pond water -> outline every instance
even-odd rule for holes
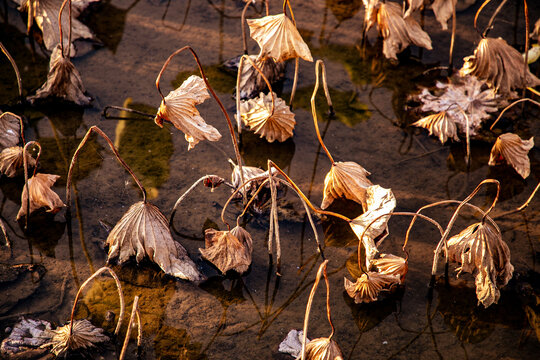
[[[226,159],[235,157],[224,117],[212,99],[197,107],[204,118],[224,135],[218,143],[202,142],[188,152],[183,134],[170,125],[160,129],[149,119],[104,119],[100,113],[106,105],[127,106],[154,114],[161,100],[154,84],[164,60],[176,49],[190,44],[198,54],[210,80],[231,116],[235,113],[232,95],[236,77],[220,65],[243,52],[240,24],[241,0],[173,1],[143,0],[104,0],[91,6],[81,17],[101,42],[76,41],[77,55],[73,60],[93,101],[87,109],[58,104],[36,106],[16,105],[16,83],[8,63],[2,59],[0,107],[27,117],[26,140],[38,140],[43,148],[39,171],[61,175],[53,189],[65,200],[66,175],[72,154],[89,127],[97,125],[112,138],[120,153],[144,183],[150,199],[168,217],[179,195],[204,174],[216,174],[229,180],[231,169]],[[396,65],[384,59],[374,32],[364,44],[361,33],[364,11],[361,0],[292,2],[298,27],[316,59],[325,60],[336,116],[328,119],[324,97],[317,97],[323,139],[337,161],[355,161],[371,172],[371,181],[395,192],[398,211],[414,211],[431,202],[447,199],[463,199],[486,177],[501,181],[501,194],[493,216],[514,209],[528,199],[540,177],[539,147],[530,150],[531,174],[525,181],[511,168],[487,166],[492,142],[472,140],[470,165],[465,163],[465,141],[443,145],[422,130],[408,126],[419,117],[406,112],[407,97],[446,73],[427,69],[447,65],[450,33],[441,30],[431,11],[426,11],[422,22],[433,39],[433,50],[407,49]],[[140,295],[143,331],[143,358],[178,359],[291,358],[276,351],[289,330],[302,328],[306,303],[321,259],[301,203],[287,190],[280,195],[279,225],[283,252],[280,277],[267,251],[268,213],[248,215],[243,221],[254,240],[253,263],[245,275],[225,277],[201,258],[198,249],[204,247],[204,228],[226,229],[219,216],[230,192],[224,185],[213,192],[198,187],[178,209],[172,229],[174,239],[183,245],[210,280],[197,284],[171,278],[149,263],[113,266],[122,281],[129,308],[134,295]],[[433,251],[439,239],[438,230],[423,221],[416,224],[408,246],[409,272],[401,290],[378,303],[355,305],[343,290],[343,277],[352,278],[348,270],[355,261],[357,240],[346,222],[325,218],[317,220],[317,229],[324,240],[331,291],[330,299],[336,339],[346,359],[470,358],[535,359],[540,350],[540,280],[537,267],[540,232],[537,196],[526,211],[496,219],[513,256],[514,278],[503,291],[499,303],[486,309],[477,305],[473,277],[465,275],[456,280],[451,266],[449,285],[444,285],[442,265],[431,298],[428,289]],[[93,137],[79,158],[74,184],[71,218],[63,211],[53,216],[43,213],[31,217],[28,231],[14,220],[21,203],[22,178],[0,180],[2,196],[0,214],[13,243],[13,249],[0,248],[2,264],[39,263],[46,270],[30,291],[26,288],[0,318],[2,329],[14,325],[14,314],[25,313],[60,324],[67,322],[78,286],[106,262],[104,243],[109,230],[132,204],[141,200],[140,192],[102,140]],[[270,144],[248,131],[243,133],[241,151],[246,165],[265,167],[269,157],[282,167],[315,204],[321,204],[325,174],[331,167],[315,136],[309,102],[315,79],[313,63],[301,62],[294,112],[297,123],[292,140]],[[25,36],[25,15],[20,15],[14,3],[3,0],[0,38],[20,67],[25,95],[30,95],[46,80],[48,57],[36,41]],[[89,317],[94,324],[110,331],[115,327],[104,319],[108,309],[118,313],[114,283],[104,278],[86,291],[76,317]],[[499,15],[490,36],[502,36],[511,44],[523,47],[525,33],[521,2],[510,1]],[[459,12],[454,63],[460,68],[463,56],[471,55],[480,38],[471,24],[480,2]],[[198,69],[191,56],[184,54],[174,59],[160,83],[165,94]],[[328,336],[331,331],[326,319],[324,289],[319,289],[312,308],[308,338]],[[524,115],[502,125],[525,138],[539,135],[538,109],[528,107]],[[381,250],[399,255],[410,219],[396,216],[389,221],[389,234]],[[331,209],[356,217],[362,209],[350,201],[338,201]],[[487,209],[496,192],[489,185],[472,202]],[[294,63],[289,63],[280,93],[286,100],[291,90]],[[455,208],[441,207],[428,212],[445,226]],[[480,218],[466,210],[457,222],[454,233]],[[226,219],[232,224],[243,207],[237,203],[228,208]],[[529,10],[532,23],[540,16],[540,4],[530,0]],[[478,20],[485,25],[496,5],[489,5]],[[250,55],[259,52],[256,42],[248,41]],[[271,1],[271,13],[280,12],[281,3]],[[248,10],[248,18],[261,16],[253,9]]]

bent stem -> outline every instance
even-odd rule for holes
[[[142,332],[140,316],[139,308],[138,304],[139,300],[139,296],[135,296],[133,302],[131,315],[127,330],[121,351],[120,355],[119,360],[123,360],[129,343],[131,332],[135,322],[135,318],[137,318],[138,333],[137,340],[137,346],[139,349],[142,336]]]
[[[449,54],[449,63],[448,68],[449,73],[451,73],[453,69],[453,52],[455,40],[456,28],[456,10],[454,5],[452,8],[452,29],[450,45]]]
[[[504,108],[501,112],[497,118],[490,127],[490,130],[494,130],[493,129],[496,124],[501,118],[505,112],[515,105],[521,102],[527,101],[531,102],[536,105],[540,107],[540,102],[538,102],[529,98],[522,98],[512,103]]]
[[[71,47],[72,31],[72,1],[70,0],[64,0],[60,8],[58,18],[59,28],[60,42],[61,54],[63,58],[68,58],[69,60]],[[61,18],[63,10],[65,6],[68,1],[69,1],[69,25],[68,42],[68,46],[67,57],[64,53],[63,34],[62,23]],[[29,12],[29,16],[31,16],[30,14]]]
[[[12,66],[14,70],[16,76],[17,82],[18,87],[19,97],[22,98],[22,79],[18,68],[15,61],[11,55],[2,43],[1,41],[0,43],[0,48],[7,58]]]
[[[107,267],[103,267],[99,269],[84,282],[80,287],[76,295],[72,309],[71,313],[70,322],[70,337],[72,336],[73,328],[73,324],[76,307],[83,289],[95,278],[99,275],[104,272],[108,272],[115,281],[119,297],[120,303],[120,312],[114,334],[118,335],[121,327],[125,309],[125,303],[122,291],[121,284],[116,274],[111,268]]]
[[[251,5],[251,1],[247,1],[242,11],[241,16],[241,28],[243,40],[244,54],[244,55],[248,55],[247,42],[247,37],[245,23],[245,17],[248,7]]]
[[[220,108],[226,119],[233,145],[236,157],[237,163],[239,167],[240,171],[241,180],[243,183],[244,179],[242,169],[242,161],[232,122],[223,104],[209,83],[206,77],[203,69],[199,59],[196,53],[190,45],[181,48],[172,53],[169,57],[165,62],[160,71],[156,80],[156,86],[164,104],[165,104],[165,99],[160,89],[159,83],[163,73],[172,59],[173,57],[186,50],[190,51],[196,63],[207,88],[210,92],[218,104]],[[244,200],[245,202],[245,195]]]
[[[494,216],[493,219],[495,219],[501,217],[521,211],[528,207],[529,203],[531,202],[539,188],[540,188],[540,182],[539,182],[534,190],[524,204],[523,204],[519,207],[513,210],[503,213],[499,215]]]
[[[91,134],[94,132],[101,136],[108,144],[111,150],[114,154],[119,162],[132,177],[138,186],[141,191],[143,195],[143,202],[146,203],[146,191],[142,184],[131,169],[120,156],[112,141],[100,128],[96,126],[92,126],[81,141],[76,150],[72,158],[69,168],[67,177],[66,188],[66,205],[69,209],[71,206],[71,186],[73,171],[74,166],[78,159],[78,155],[88,140]]]
[[[290,97],[289,103],[289,107],[292,109],[293,102],[297,86],[298,78],[299,60],[298,56],[295,60],[295,70],[293,80],[293,84]],[[286,17],[287,13],[287,6],[289,10],[294,27],[295,26],[296,28],[296,22],[295,20],[293,11],[289,0],[284,0],[283,5],[283,13]]]
[[[240,85],[242,76],[244,59],[248,60],[253,68],[258,72],[265,82],[269,89],[270,93],[272,97],[272,104],[270,117],[274,115],[275,106],[275,102],[274,95],[271,85],[269,81],[262,71],[252,60],[248,55],[242,55],[239,62],[238,69],[236,88],[236,112],[238,133],[241,134],[242,125],[241,122],[240,94]]]
[[[313,299],[322,275],[324,273],[327,290],[327,311],[328,319],[332,328],[332,332],[329,339],[333,336],[334,331],[334,327],[331,321],[330,315],[329,300],[329,285],[326,272],[326,268],[329,260],[324,260],[324,262],[319,266],[314,283],[309,296],[306,308],[303,329],[303,336],[302,345],[301,360],[305,360],[305,356],[307,336],[307,332],[308,328],[310,311],[312,306]]]
[[[153,119],[156,116],[144,112],[124,107],[115,106],[109,105],[110,106],[105,106],[101,114],[104,118],[108,119],[112,118],[117,119],[117,117],[113,117],[108,114],[107,111],[108,109],[112,109],[120,111],[123,111],[136,114],[139,115]]]
[[[33,173],[32,177],[35,176],[38,165],[39,158],[41,153],[41,146],[38,142],[34,141],[30,141],[24,145],[23,150],[23,163],[25,179],[25,186],[27,193],[26,205],[25,228],[26,230],[28,227],[28,220],[30,213],[30,190],[28,184],[28,171],[27,150],[30,145],[38,146],[38,153],[36,159]]]
[[[311,105],[312,115],[317,137],[322,147],[333,165],[334,165],[334,161],[329,151],[325,145],[322,139],[318,125],[317,112],[315,102],[316,95],[319,87],[319,65],[322,69],[322,73],[323,85],[325,94],[329,108],[329,111],[332,115],[333,111],[333,107],[332,103],[328,89],[326,77],[326,71],[324,63],[322,60],[317,60],[315,67],[316,81],[313,92],[311,98]]]

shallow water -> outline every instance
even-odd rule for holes
[[[197,51],[209,78],[232,117],[235,77],[219,65],[241,53],[240,1],[220,0],[170,2],[113,0],[93,5],[82,18],[102,41],[103,47],[78,40],[78,56],[73,60],[93,101],[92,107],[82,109],[61,105],[33,107],[16,105],[16,84],[9,65],[2,59],[0,107],[25,115],[29,122],[25,135],[42,143],[41,171],[62,175],[54,188],[64,200],[66,175],[71,156],[88,128],[96,124],[108,134],[147,189],[150,200],[168,216],[178,196],[205,173],[230,178],[228,159],[234,156],[225,120],[212,99],[198,107],[203,117],[224,135],[218,143],[201,142],[189,153],[182,133],[170,126],[160,129],[149,120],[106,120],[100,114],[105,105],[128,106],[154,114],[161,101],[153,83],[163,63],[173,50],[189,44]],[[433,40],[434,51],[410,49],[396,66],[383,59],[373,32],[368,44],[362,44],[360,33],[364,12],[360,1],[321,1],[292,3],[298,25],[315,58],[325,59],[336,117],[328,120],[323,96],[317,98],[324,141],[337,161],[356,161],[372,173],[369,180],[395,192],[398,211],[415,211],[425,204],[445,199],[464,199],[485,177],[501,180],[501,193],[494,215],[514,209],[525,201],[538,182],[540,167],[538,147],[531,149],[531,175],[525,181],[509,167],[487,167],[491,143],[472,141],[472,163],[466,166],[464,142],[443,146],[426,132],[407,125],[417,118],[403,111],[407,96],[421,85],[432,85],[435,78],[421,75],[431,67],[447,64],[450,33],[441,31],[431,12],[426,10],[424,23]],[[280,277],[267,252],[268,214],[246,216],[246,227],[254,239],[253,264],[246,275],[222,277],[212,266],[200,259],[198,248],[204,247],[203,230],[211,226],[226,229],[219,216],[230,192],[223,186],[212,193],[201,187],[192,192],[175,216],[173,235],[188,251],[210,280],[198,285],[170,278],[150,264],[116,266],[130,308],[133,296],[140,294],[145,358],[179,359],[291,358],[276,351],[290,329],[301,329],[306,302],[321,259],[301,203],[287,190],[281,199],[280,226],[283,255]],[[538,249],[540,233],[537,197],[524,212],[497,219],[512,254],[515,278],[502,292],[499,304],[486,309],[477,305],[473,277],[465,275],[458,280],[451,274],[450,287],[438,280],[430,300],[428,293],[432,256],[439,232],[428,223],[416,223],[409,245],[409,271],[404,288],[383,301],[373,304],[355,305],[343,290],[343,277],[353,278],[347,270],[356,258],[355,238],[345,222],[325,219],[316,223],[325,245],[324,254],[329,261],[332,315],[338,341],[345,358],[491,358],[512,359],[534,358],[540,349]],[[21,179],[0,181],[3,196],[0,213],[13,243],[13,257],[4,246],[0,250],[1,262],[41,264],[47,269],[34,293],[28,298],[21,289],[19,303],[0,318],[1,327],[12,326],[14,314],[38,312],[35,316],[61,324],[67,322],[76,290],[107,259],[103,246],[108,230],[141,195],[102,140],[93,138],[80,157],[74,186],[72,218],[67,220],[65,210],[55,216],[41,214],[32,218],[27,232],[14,220],[20,204]],[[301,60],[298,90],[294,109],[297,123],[293,140],[271,144],[246,131],[242,137],[242,154],[247,165],[264,167],[268,157],[282,167],[315,204],[320,204],[325,175],[331,166],[316,140],[308,101],[314,85],[314,65]],[[37,44],[24,36],[25,24],[12,2],[2,8],[1,41],[12,53],[21,71],[25,95],[31,94],[46,78],[48,59]],[[78,314],[111,331],[115,326],[105,323],[104,314],[109,310],[118,311],[112,280],[96,281],[85,295]],[[471,25],[478,5],[459,13],[454,62],[460,67],[462,58],[472,53],[479,38]],[[516,4],[511,4],[503,11],[490,34],[523,44],[523,19],[514,27]],[[165,94],[197,68],[191,57],[183,53],[172,62],[161,81]],[[328,336],[330,331],[326,318],[324,289],[319,289],[311,312],[309,338]],[[389,236],[382,245],[382,251],[400,254],[409,218],[392,217]],[[530,108],[519,122],[504,125],[524,138],[539,134],[538,109]],[[487,187],[472,202],[485,208],[493,201],[495,190]],[[344,200],[332,208],[354,217],[362,209]],[[440,208],[428,213],[443,224],[449,220],[453,208]],[[285,100],[290,92],[294,64],[289,64],[282,92]],[[454,227],[461,230],[479,217],[467,211]],[[225,216],[231,224],[243,208],[233,203]],[[532,21],[540,15],[540,4],[528,4]],[[485,25],[495,5],[487,7],[479,22]],[[258,52],[256,42],[249,40],[250,55]],[[63,278],[67,278],[64,298],[60,297]],[[271,2],[271,13],[277,13],[281,5]],[[250,9],[248,18],[260,16]]]

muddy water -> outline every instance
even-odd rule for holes
[[[236,79],[219,64],[242,53],[240,23],[241,1],[224,0],[186,1],[112,0],[93,5],[82,17],[103,44],[77,41],[78,56],[73,60],[94,103],[84,110],[63,105],[33,107],[15,105],[16,85],[7,63],[2,61],[0,103],[3,110],[11,109],[29,119],[25,137],[38,140],[44,147],[40,171],[62,175],[54,189],[65,199],[65,180],[70,157],[89,126],[97,125],[106,132],[144,184],[152,201],[168,216],[178,196],[204,173],[230,177],[228,158],[235,158],[224,118],[213,100],[198,106],[203,117],[224,135],[218,143],[202,142],[189,152],[183,134],[170,126],[160,129],[148,120],[106,120],[100,114],[105,105],[129,106],[153,114],[160,102],[154,83],[163,62],[174,49],[190,44],[198,52],[210,81],[232,116],[235,107],[231,95]],[[538,147],[531,150],[531,176],[524,181],[509,167],[488,168],[489,142],[472,141],[472,163],[467,167],[463,142],[443,146],[424,132],[407,126],[415,119],[404,111],[407,96],[421,85],[433,85],[434,77],[421,76],[427,69],[447,63],[450,34],[442,31],[429,10],[423,22],[433,39],[434,51],[411,49],[394,65],[380,57],[381,48],[372,33],[367,44],[360,43],[363,11],[360,1],[321,1],[293,3],[298,26],[316,58],[325,59],[336,115],[329,120],[322,96],[318,100],[321,130],[328,147],[337,161],[356,161],[371,172],[371,182],[393,190],[400,211],[415,211],[425,204],[444,199],[463,199],[483,178],[495,178],[501,181],[501,194],[495,215],[512,209],[524,202],[537,184],[540,170]],[[226,229],[219,216],[230,191],[222,187],[211,193],[203,188],[195,190],[176,214],[172,234],[188,251],[210,280],[198,285],[170,278],[150,264],[116,266],[129,306],[135,294],[141,296],[144,358],[179,359],[290,358],[277,352],[278,345],[290,329],[301,329],[307,297],[321,259],[300,202],[289,192],[282,193],[280,223],[283,258],[280,278],[267,251],[268,213],[249,215],[244,221],[254,240],[253,264],[246,275],[222,277],[212,266],[200,259],[198,248],[204,246],[203,229],[211,227]],[[432,253],[439,236],[437,230],[419,221],[409,244],[409,272],[403,289],[379,303],[354,305],[343,290],[343,280],[354,261],[356,240],[345,222],[324,219],[317,222],[317,230],[326,243],[324,254],[329,260],[332,315],[336,330],[335,338],[347,358],[491,358],[512,359],[535,358],[540,350],[538,316],[538,198],[525,212],[497,219],[511,252],[516,278],[503,290],[499,304],[486,309],[477,306],[472,276],[451,277],[449,287],[441,279],[428,297]],[[1,327],[12,326],[15,314],[26,313],[61,324],[67,321],[76,290],[89,275],[105,264],[106,254],[103,245],[108,230],[141,195],[128,174],[121,169],[104,142],[93,137],[79,158],[70,220],[64,211],[54,216],[41,214],[32,218],[27,232],[14,220],[20,204],[21,180],[1,179],[2,200],[1,215],[13,243],[13,256],[3,247],[0,251],[2,263],[38,263],[47,270],[34,287],[19,290],[20,301],[1,316]],[[331,165],[316,140],[308,102],[314,83],[313,64],[301,61],[295,114],[297,122],[294,138],[284,143],[269,144],[248,132],[243,135],[241,151],[247,165],[264,166],[270,157],[292,177],[316,205],[321,202],[324,177]],[[38,44],[24,36],[24,23],[12,2],[2,8],[1,41],[11,50],[21,70],[25,94],[31,94],[45,80],[48,60]],[[103,280],[91,286],[79,307],[78,316],[89,317],[97,325],[113,330],[103,315],[109,310],[119,313],[112,281]],[[471,54],[478,38],[471,24],[478,5],[459,13],[454,61],[460,67],[462,57]],[[516,4],[506,7],[491,34],[522,45],[525,24],[521,18],[515,27]],[[161,82],[165,93],[197,69],[191,57],[184,53],[171,63]],[[324,308],[324,289],[319,290],[311,314],[309,338],[327,336],[330,332]],[[400,254],[409,218],[393,218],[382,251]],[[539,134],[538,110],[529,109],[524,118],[504,125],[524,138]],[[487,208],[493,199],[495,189],[488,188],[476,197],[473,203]],[[355,217],[361,209],[345,201],[336,203],[334,209]],[[281,92],[287,100],[292,84],[293,64],[289,64]],[[430,215],[445,224],[451,216],[452,208],[431,210]],[[455,229],[461,229],[477,219],[477,214],[466,213],[458,221]],[[242,208],[236,203],[225,214],[231,224]],[[540,15],[539,4],[529,4],[533,21]],[[252,55],[259,50],[251,39],[248,48]],[[280,5],[272,1],[271,13],[278,13]],[[487,24],[488,16],[480,16],[480,24]],[[248,17],[260,16],[252,8]]]

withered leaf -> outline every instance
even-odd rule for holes
[[[389,275],[395,275],[399,276],[400,282],[401,284],[404,278],[408,271],[408,264],[407,260],[401,257],[391,254],[381,254],[379,258],[372,261],[373,265],[375,266],[379,273]]]
[[[486,307],[498,302],[500,295],[498,287],[506,285],[512,277],[514,268],[510,261],[510,251],[507,245],[502,239],[499,229],[494,226],[490,222],[474,223],[447,241],[449,261],[460,263],[460,267],[456,269],[458,273],[465,272],[475,275],[476,292],[478,300]]]
[[[240,102],[241,117],[246,126],[262,137],[265,137],[268,142],[273,142],[276,140],[283,142],[293,136],[293,132],[296,122],[294,119],[294,113],[290,111],[289,107],[284,100],[280,98],[273,92],[266,95],[261,92],[258,98]],[[273,115],[271,114],[272,106],[272,95],[274,98],[274,111]]]
[[[6,148],[0,153],[0,174],[3,174],[9,177],[13,177],[17,174],[17,170],[23,166],[23,147],[17,146]],[[35,159],[29,154],[31,153],[26,153],[27,160],[29,167],[35,167]]]
[[[277,62],[299,57],[307,61],[313,61],[309,48],[302,38],[296,27],[293,23],[284,13],[276,15],[268,16],[257,19],[246,19],[250,29],[250,35],[259,45],[261,49],[261,55],[271,57]]]
[[[240,85],[240,97],[243,99],[252,98],[267,88],[267,85],[260,73],[255,69],[249,61],[245,61],[243,64]],[[250,58],[262,72],[271,84],[276,82],[283,78],[286,63],[282,62],[276,62],[270,57],[261,54],[260,56],[250,55]]]
[[[428,129],[430,135],[434,135],[438,137],[443,145],[449,138],[459,142],[459,138],[457,134],[457,127],[453,119],[448,114],[446,111],[442,111],[442,112],[424,117],[411,125],[421,127]]]
[[[28,187],[25,185],[22,192],[21,199],[21,207],[17,215],[17,220],[26,215],[27,215],[27,206],[28,194],[30,194],[29,209],[29,214],[43,207],[48,208],[47,212],[56,213],[65,205],[56,193],[51,188],[59,177],[61,176],[57,175],[37,173],[28,180]]]
[[[447,23],[453,13],[457,3],[457,0],[435,0],[432,5],[431,4],[434,13],[437,20],[441,25],[443,30],[449,29]]]
[[[75,320],[73,323],[73,330],[70,329],[70,324],[65,325],[54,330],[49,331],[52,335],[50,342],[43,345],[40,347],[47,347],[52,346],[51,351],[54,354],[58,357],[65,355],[70,350],[84,349],[96,347],[96,344],[106,342],[110,340],[104,333],[104,330],[95,326],[89,321],[86,318],[81,320]]]
[[[316,338],[307,343],[305,349],[305,360],[343,360],[343,356],[341,351],[339,347],[336,342],[332,339],[328,338]]]
[[[344,277],[344,287],[350,297],[354,299],[355,303],[367,303],[377,301],[380,292],[387,289],[393,285],[401,283],[398,275],[388,275],[375,272],[365,273],[354,283]]]
[[[500,93],[506,96],[511,94],[513,89],[525,87],[532,87],[540,85],[540,80],[527,69],[525,77],[524,76],[524,68],[525,64],[522,55],[502,38],[484,38],[479,43],[472,56],[464,58],[464,62],[463,66],[460,70],[460,74],[463,76],[470,74],[484,80]]]
[[[528,177],[530,173],[530,161],[528,157],[528,151],[534,147],[534,141],[532,136],[529,140],[522,140],[517,134],[509,133],[505,133],[498,137],[491,151],[489,162],[488,165],[493,166],[501,162],[500,160],[504,160],[516,170],[524,179]]]
[[[135,256],[138,263],[146,256],[160,267],[167,274],[183,279],[194,281],[205,280],[204,275],[200,273],[195,264],[189,257],[184,247],[173,239],[169,229],[167,220],[157,207],[147,202],[140,201],[132,205],[111,231],[107,239],[107,243],[109,247],[108,260],[118,257],[120,264],[128,261],[131,256]]]
[[[247,271],[251,263],[252,257],[252,239],[248,232],[238,225],[229,231],[218,231],[214,229],[207,229],[205,232],[205,249],[198,248],[203,257],[212,263],[224,274],[231,269],[241,274]]]
[[[420,9],[423,8],[424,4],[424,0],[406,0],[408,6],[406,11],[403,17],[406,18],[413,14],[415,11]]]
[[[179,88],[170,92],[161,103],[160,107],[154,120],[157,125],[161,128],[164,120],[171,122],[175,127],[185,133],[185,137],[189,144],[187,149],[190,150],[202,140],[217,141],[221,138],[221,134],[212,126],[206,123],[195,106],[202,103],[210,97],[203,79],[195,74],[186,79]]]
[[[267,177],[268,179],[268,172],[256,167],[242,165],[242,170],[244,182],[257,177],[261,177],[261,179],[252,181],[245,185],[243,189],[240,189],[239,193],[243,195],[246,190],[249,193],[254,192],[262,182],[264,182]],[[240,167],[231,160],[228,161],[233,165],[233,170],[231,174],[231,180],[232,184],[235,188],[239,188],[242,184],[241,174],[240,171]],[[272,169],[272,173],[274,173],[276,169]]]
[[[323,195],[323,200],[321,204],[321,209],[326,209],[336,199],[342,197],[356,202],[362,205],[364,210],[367,210],[366,195],[366,189],[372,185],[371,181],[366,177],[371,174],[361,166],[355,162],[335,162],[325,177]]]
[[[377,15],[381,1],[379,0],[363,0],[364,8],[365,6],[364,22],[366,30],[369,30],[377,21]]]
[[[5,112],[0,115],[0,148],[14,147],[18,145],[20,136],[20,118],[16,115],[9,112]]]
[[[86,91],[83,84],[82,79],[80,74],[68,57],[63,57],[61,51],[59,44],[54,49],[51,55],[49,66],[49,72],[46,81],[42,87],[36,91],[36,95],[27,98],[32,102],[38,99],[44,99],[50,97],[54,97],[69,101],[81,106],[90,105],[91,98],[85,95]]]

